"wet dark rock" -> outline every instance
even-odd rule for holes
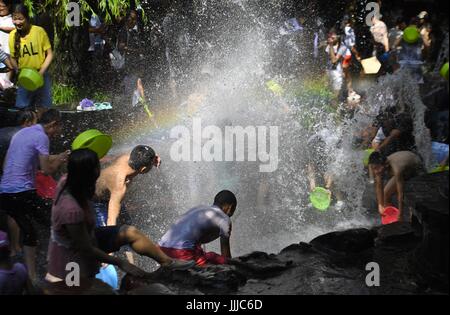
[[[129,291],[139,287],[144,287],[156,283],[161,283],[177,294],[192,294],[196,291],[202,294],[229,294],[236,291],[240,285],[244,284],[246,280],[245,276],[234,267],[229,265],[222,266],[209,266],[205,268],[196,267],[187,271],[172,271],[162,268],[144,278],[140,279],[135,278],[128,275],[122,280],[121,291]]]
[[[449,205],[448,201],[449,183],[449,172],[422,176],[416,178],[409,182],[406,188],[410,195],[410,204],[412,204],[413,214],[415,220],[421,228],[423,236],[420,243],[416,248],[413,254],[413,265],[422,282],[441,289],[447,291],[449,286],[448,280],[449,272]]]
[[[272,277],[286,270],[292,266],[293,262],[291,261],[282,261],[277,258],[276,255],[269,255],[263,252],[255,252],[248,255],[242,256],[232,260],[229,263],[237,267],[240,272],[244,273],[247,278],[254,278],[263,279],[267,278]]]
[[[127,295],[175,295],[175,293],[167,287],[165,285],[158,283],[152,283],[154,284],[144,285],[140,286],[135,289],[131,290],[127,292]]]
[[[159,282],[175,294],[225,294],[248,295],[262,294],[277,295],[285,294],[328,295],[340,294],[383,295],[448,294],[448,248],[448,217],[446,220],[445,206],[429,202],[435,209],[425,206],[414,210],[414,221],[420,222],[421,230],[407,222],[401,222],[369,229],[358,229],[329,233],[318,237],[309,243],[292,244],[281,251],[278,255],[256,252],[240,257],[234,258],[229,265],[193,269],[188,271],[170,272],[166,270],[159,270],[142,281],[126,276],[122,286],[123,291],[135,294],[145,294],[153,292],[151,286]],[[365,279],[372,273],[371,263],[376,263],[380,273],[380,286],[369,286]]]
[[[280,253],[282,254],[284,253],[297,252],[304,253],[313,252],[312,245],[308,243],[301,242],[298,244],[294,244],[290,245],[282,250]]]
[[[400,244],[410,242],[418,242],[419,236],[415,232],[410,223],[402,222],[398,222],[393,224],[383,226],[377,229],[377,235],[375,241],[376,245],[387,245]]]
[[[357,253],[362,252],[374,246],[374,232],[366,229],[354,229],[350,230],[341,232],[334,232],[323,235],[316,238],[309,243],[313,246],[313,248],[324,251],[330,253],[334,253],[338,252],[343,253]]]

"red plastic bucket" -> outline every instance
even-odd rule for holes
[[[38,171],[36,175],[36,185],[37,193],[41,198],[48,199],[53,199],[55,195],[57,184],[55,180],[50,176],[45,175],[40,171]]]
[[[382,215],[382,224],[385,225],[391,224],[399,221],[399,217],[400,211],[396,208],[392,206],[386,207]]]

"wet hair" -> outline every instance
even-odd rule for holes
[[[18,126],[20,126],[28,122],[31,122],[36,119],[37,115],[34,111],[30,110],[20,110],[17,116],[16,122]]]
[[[55,121],[60,122],[61,120],[61,115],[59,111],[55,109],[49,109],[42,114],[38,122],[39,124],[44,125],[48,124]]]
[[[347,24],[351,24],[351,25],[353,24],[353,20],[350,15],[344,15],[343,19],[342,20],[343,23]]]
[[[414,25],[418,26],[420,21],[420,19],[419,18],[415,16],[416,17],[412,17],[410,20],[410,24],[409,22],[410,25]]]
[[[405,25],[406,23],[406,21],[404,17],[398,17],[396,20],[395,24],[398,26],[404,23]]]
[[[10,0],[0,0],[0,2],[3,2],[4,3],[6,7],[10,8],[11,4],[12,4]]]
[[[338,32],[336,28],[334,28],[334,27],[330,29],[327,35],[328,38],[332,36],[333,35],[337,36],[336,37],[336,39],[339,43],[341,41],[341,37]]]
[[[89,149],[80,149],[72,152],[69,157],[67,168],[67,179],[65,184],[59,193],[55,201],[56,205],[62,193],[66,189],[83,209],[88,209],[88,202],[94,195],[96,182],[100,174],[100,164],[97,153]]]
[[[31,21],[28,9],[25,5],[22,4],[18,4],[13,7],[12,14],[21,14],[24,16],[28,23],[31,23]],[[14,58],[19,59],[20,55],[20,41],[21,33],[18,31],[16,31],[14,41]]]
[[[373,152],[369,157],[369,165],[383,165],[385,164],[387,160],[386,156],[382,154],[379,152]]]
[[[328,32],[328,37],[330,37],[332,35],[338,35],[337,29],[333,27],[334,28],[331,28]]]
[[[139,145],[132,150],[128,163],[128,164],[133,170],[138,171],[142,168],[145,167],[150,167],[153,163],[154,160],[156,156],[155,152],[151,147],[143,145]]]
[[[237,200],[235,196],[231,191],[225,190],[220,192],[215,196],[214,201],[214,205],[217,206],[221,207],[227,205],[231,205],[232,207],[236,207],[237,203]]]

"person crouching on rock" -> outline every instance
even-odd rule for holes
[[[387,157],[381,153],[376,151],[369,156],[369,165],[371,168],[375,177],[377,202],[380,215],[383,216],[385,208],[392,204],[391,200],[394,194],[396,194],[397,198],[399,214],[398,221],[403,221],[404,187],[404,182],[412,178],[426,173],[420,156],[413,152],[409,151],[400,151],[390,155]],[[384,187],[383,178],[386,172],[388,180]]]
[[[175,260],[166,255],[149,239],[142,232],[131,226],[115,226],[95,227],[95,213],[92,207],[91,200],[95,193],[95,185],[100,173],[100,164],[97,154],[88,149],[82,149],[71,152],[68,163],[68,174],[60,180],[52,210],[51,238],[48,251],[48,272],[45,279],[52,283],[64,281],[71,271],[70,266],[76,263],[79,268],[80,279],[93,279],[99,271],[100,263],[111,264],[134,276],[144,276],[145,272],[127,261],[108,254],[119,251],[122,246],[128,245],[138,254],[152,258],[162,266],[172,270],[186,269],[195,266],[195,262],[187,262]]]
[[[237,204],[236,196],[230,191],[224,190],[217,194],[215,198],[213,206],[199,206],[191,209],[177,220],[159,242],[160,247],[169,257],[185,260],[194,260],[198,266],[204,266],[207,264],[226,264],[231,257],[230,240],[232,226],[230,218],[234,215]],[[213,252],[206,253],[201,246],[215,240],[220,237],[221,247],[221,255]]]

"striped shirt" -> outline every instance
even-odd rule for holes
[[[0,62],[2,62],[2,63],[6,61],[8,58],[8,56],[3,49],[0,48]]]

